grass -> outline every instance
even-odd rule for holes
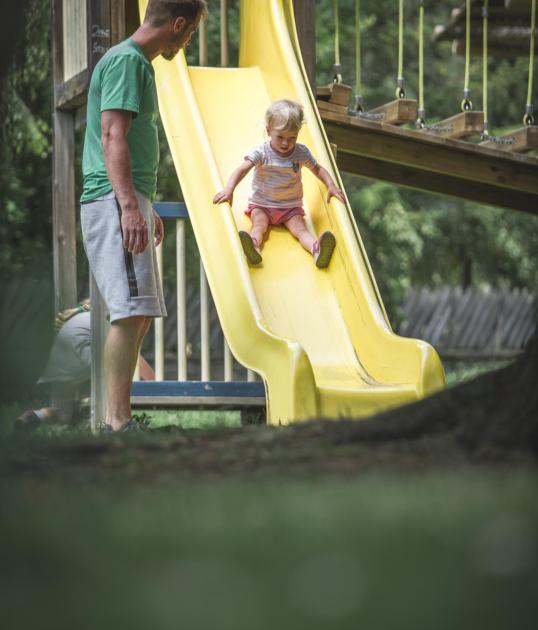
[[[535,626],[538,610],[538,532],[537,471],[460,468],[455,472],[339,478],[328,476],[309,479],[285,471],[252,479],[219,475],[183,478],[170,463],[170,458],[181,457],[182,448],[151,450],[151,440],[133,456],[119,441],[109,454],[106,473],[101,475],[91,450],[76,449],[76,465],[66,465],[66,449],[55,451],[55,446],[83,433],[47,430],[36,437],[47,442],[47,461],[38,449],[23,449],[7,435],[11,421],[27,404],[0,406],[4,447],[0,451],[11,459],[0,482],[0,605],[2,630],[178,629],[193,630],[342,630],[364,628],[371,630],[532,630]],[[240,413],[162,410],[147,412],[153,428],[174,424],[190,429],[240,426]],[[468,370],[460,370],[455,377],[464,380],[472,376]],[[158,473],[146,463],[150,456],[157,462]],[[229,445],[222,439],[223,458]]]
[[[507,359],[503,360],[475,361],[467,361],[445,362],[444,365],[447,384],[447,387],[453,387],[468,381],[488,372],[497,370],[507,366],[514,360],[512,359]]]
[[[302,480],[279,477],[256,483],[240,479],[184,483],[172,480],[157,484],[122,485],[106,483],[89,486],[80,479],[52,483],[40,478],[0,483],[3,516],[0,521],[1,601],[3,629],[93,630],[99,628],[218,630],[298,630],[337,629],[494,630],[535,628],[538,600],[538,510],[535,473],[466,473],[403,478],[373,477],[351,480]]]

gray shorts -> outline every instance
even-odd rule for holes
[[[100,292],[109,310],[111,322],[135,316],[162,317],[166,316],[166,311],[156,258],[154,240],[151,236],[154,232],[154,219],[150,201],[137,192],[139,208],[146,220],[150,236],[148,246],[144,252],[134,255],[128,252],[123,246],[123,236],[121,226],[121,210],[113,191],[103,196],[81,205],[81,223],[84,246],[90,267]]]

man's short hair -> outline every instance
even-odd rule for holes
[[[148,6],[146,11],[145,20],[149,22],[153,26],[158,27],[170,20],[174,20],[179,17],[184,17],[188,23],[192,23],[201,15],[206,16],[208,11],[206,0],[149,0]]]

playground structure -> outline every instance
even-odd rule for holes
[[[325,134],[307,78],[312,79],[313,2],[263,0],[241,3],[241,39],[239,68],[208,68],[204,67],[204,32],[201,33],[200,67],[188,68],[182,54],[175,63],[155,62],[161,114],[204,265],[201,287],[207,293],[206,274],[232,354],[262,377],[262,382],[216,384],[203,377],[200,385],[182,381],[182,357],[178,356],[178,381],[154,384],[169,403],[189,394],[192,405],[203,401],[208,388],[224,392],[222,400],[232,391],[253,403],[260,404],[260,393],[266,392],[269,422],[279,423],[321,415],[359,417],[422,397],[444,386],[442,368],[434,351],[424,343],[393,336],[350,209],[333,200],[328,209],[316,181],[305,175],[305,203],[317,232],[331,226],[338,238],[338,253],[328,272],[317,273],[300,249],[287,247],[287,235],[275,229],[268,244],[263,269],[250,270],[246,265],[235,233],[244,220],[246,185],[239,188],[231,212],[213,207],[210,200],[237,160],[237,130],[245,147],[260,141],[262,114],[271,99],[290,95],[304,103],[310,124],[302,137],[338,182],[338,166],[347,170],[424,189],[534,211],[538,197],[537,159],[434,135],[358,116],[337,100],[338,82],[326,90],[329,102],[317,103],[329,138]],[[87,26],[73,12],[76,2],[54,0],[55,135],[54,186],[56,305],[74,302],[74,211],[73,136],[91,69],[107,48],[137,28],[137,7],[131,2],[89,1]],[[102,412],[102,382],[99,354],[105,326],[102,305],[93,293],[95,358],[92,391],[94,422]],[[183,253],[185,209],[177,205],[159,208],[176,219],[178,250],[178,338],[180,334]],[[156,331],[156,372],[161,377],[162,336]],[[71,48],[88,44],[88,66]],[[79,38],[65,30],[70,18],[79,27]],[[226,66],[225,19],[223,29],[222,65]],[[188,157],[180,151],[177,138],[190,146]],[[327,140],[336,143],[336,164]],[[297,269],[296,275],[287,278],[283,270]],[[302,40],[297,37],[294,8]],[[221,15],[226,15],[226,2],[221,2]],[[219,93],[218,107],[213,94]]]
[[[536,0],[522,0],[517,3],[501,0],[467,0],[462,8],[454,11],[453,20],[459,27],[460,47],[465,56],[464,82],[461,106],[462,111],[448,119],[427,125],[424,84],[424,1],[419,2],[419,58],[418,101],[407,98],[404,81],[403,48],[404,1],[399,0],[398,71],[396,82],[396,100],[368,111],[363,110],[362,93],[360,22],[360,0],[354,0],[356,17],[355,34],[355,100],[353,108],[348,108],[353,88],[340,83],[342,77],[339,56],[338,2],[333,0],[335,32],[335,80],[331,90],[324,88],[318,92],[318,106],[329,139],[337,151],[337,164],[342,170],[410,187],[462,198],[477,202],[535,213],[538,208],[537,158],[519,153],[538,150],[538,126],[534,125],[532,105],[536,18]],[[488,121],[488,27],[491,10],[495,25],[499,19],[499,3],[504,10],[503,17],[516,15],[518,22],[527,24],[529,30],[525,34],[529,59],[527,98],[523,113],[524,124],[522,128],[503,137],[497,137],[490,133]],[[483,74],[483,111],[473,111],[469,85],[470,51],[477,51],[472,26],[480,25]],[[402,128],[406,123],[412,126]]]

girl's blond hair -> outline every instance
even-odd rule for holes
[[[277,131],[300,130],[304,122],[304,111],[302,105],[294,101],[286,99],[280,99],[273,102],[267,110],[265,116],[265,120],[267,128]]]

